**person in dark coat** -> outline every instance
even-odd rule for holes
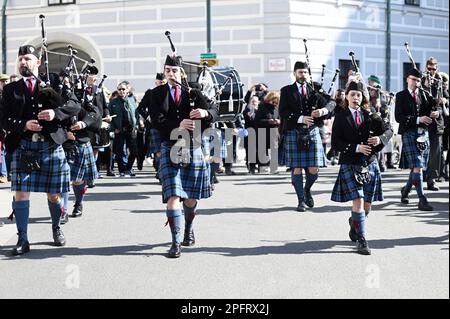
[[[286,166],[292,169],[292,182],[296,191],[298,202],[297,210],[300,212],[306,211],[306,205],[310,208],[314,208],[314,202],[311,192],[311,188],[318,178],[319,168],[325,167],[325,156],[319,129],[323,124],[324,119],[334,111],[335,103],[322,94],[317,93],[316,85],[312,84],[308,72],[308,65],[304,62],[297,62],[294,67],[294,74],[296,78],[296,82],[281,89],[280,105],[279,109],[283,127],[283,135]],[[305,186],[303,180],[303,170],[306,174],[306,181]]]
[[[17,66],[23,79],[5,86],[0,104],[0,117],[3,126],[7,133],[5,142],[6,148],[12,155],[11,172],[11,189],[15,194],[15,198],[12,204],[18,232],[18,239],[17,246],[12,250],[12,255],[21,255],[31,251],[28,239],[28,222],[30,210],[30,192],[47,193],[49,209],[52,219],[53,240],[56,246],[65,246],[66,240],[60,226],[60,222],[63,206],[61,198],[61,194],[69,191],[70,175],[70,168],[67,162],[62,145],[67,139],[67,133],[62,126],[63,121],[77,115],[81,107],[75,96],[64,98],[51,87],[41,87],[41,82],[37,77],[40,61],[37,49],[30,45],[26,45],[19,48]]]
[[[432,97],[420,87],[421,79],[421,74],[417,69],[413,69],[408,72],[407,82],[409,88],[396,94],[395,118],[399,125],[399,130],[398,134],[402,136],[402,151],[400,163],[400,169],[410,169],[410,175],[406,185],[401,189],[401,201],[404,205],[409,203],[409,195],[414,185],[419,198],[419,210],[428,211],[432,211],[433,207],[428,202],[423,189],[423,171],[427,169],[430,149],[430,143],[428,131],[429,127],[435,119],[439,117],[439,111],[432,111],[436,103]]]
[[[346,102],[344,110],[337,113],[333,124],[332,135],[332,142],[333,148],[341,153],[339,163],[341,167],[332,193],[331,200],[337,202],[353,201],[352,214],[349,220],[350,228],[349,236],[352,241],[357,242],[358,253],[364,255],[370,255],[371,251],[366,240],[366,218],[374,201],[383,201],[383,197],[381,175],[376,154],[380,152],[393,136],[393,131],[389,124],[381,119],[376,113],[371,113],[365,94],[366,89],[362,83],[350,82],[346,92]]]
[[[197,213],[199,200],[209,198],[212,193],[209,174],[209,167],[205,159],[202,147],[202,140],[201,133],[210,127],[213,122],[218,118],[218,109],[216,104],[208,104],[202,92],[197,89],[186,90],[186,86],[180,86],[182,79],[181,57],[167,56],[164,69],[168,84],[154,88],[152,94],[150,114],[153,127],[159,131],[162,143],[161,150],[161,165],[159,170],[163,192],[163,203],[167,203],[166,213],[172,236],[172,245],[168,254],[168,258],[179,258],[181,253],[181,245],[190,246],[195,245],[195,240],[193,228],[193,221]],[[184,240],[181,242],[181,223],[184,210],[185,224]]]
[[[276,148],[278,143],[278,129],[281,123],[278,106],[279,107],[280,94],[277,92],[269,92],[266,96],[262,105],[258,109],[256,113],[255,120],[256,125],[258,129],[258,134],[265,134],[265,139],[262,146],[260,143],[260,138],[258,138],[258,153],[269,159],[269,150],[274,147]],[[259,163],[260,167],[269,165],[271,163],[259,158]]]

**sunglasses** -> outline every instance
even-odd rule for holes
[[[126,88],[119,88],[118,91],[126,91]]]
[[[428,71],[437,71],[437,68],[430,68],[429,66]]]

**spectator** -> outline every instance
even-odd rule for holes
[[[111,129],[114,131],[115,137],[114,150],[119,169],[120,177],[130,176],[134,178],[135,174],[132,169],[134,163],[137,155],[137,132],[139,124],[139,115],[134,97],[130,96],[130,85],[126,82],[122,82],[118,85],[117,89],[119,97],[110,102],[109,108],[111,117],[113,117]],[[125,167],[123,158],[124,154],[124,144],[129,150],[129,154],[126,167]]]
[[[244,99],[245,103],[248,104],[250,103],[250,98],[254,96],[257,96],[261,104],[263,102],[265,97],[268,93],[269,92],[268,85],[264,83],[260,83],[256,85],[253,85],[247,93]]]
[[[270,158],[269,148],[270,150],[272,145],[277,145],[278,138],[278,134],[274,136],[271,136],[271,129],[278,129],[281,123],[278,109],[280,98],[280,94],[277,92],[269,92],[266,96],[262,105],[258,109],[255,116],[255,123],[258,128],[258,134],[262,134],[264,130],[259,130],[261,128],[265,129],[265,133],[266,139],[264,144],[262,145],[259,144],[259,137],[258,140],[258,154],[262,153],[261,148],[263,148],[265,156]],[[259,169],[260,173],[264,171],[266,166],[270,164],[270,159],[268,163],[263,159],[258,158],[258,164],[260,165]],[[270,171],[274,174],[278,172],[275,171]],[[278,132],[278,130],[274,131]]]

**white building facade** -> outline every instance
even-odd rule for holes
[[[233,66],[238,71],[247,89],[253,83],[264,82],[276,90],[293,81],[292,68],[296,60],[305,60],[303,39],[307,39],[314,80],[319,80],[322,63],[327,65],[327,70],[324,88],[328,88],[335,69],[341,68],[342,77],[337,86],[342,86],[349,63],[349,51],[354,51],[362,72],[365,76],[378,75],[385,85],[387,70],[386,56],[387,38],[387,1],[322,0],[314,1],[290,0],[212,0],[212,51],[217,54],[221,67]],[[7,73],[14,73],[17,48],[25,43],[40,46],[41,42],[39,14],[44,14],[50,50],[65,51],[68,44],[96,60],[101,72],[108,75],[106,86],[113,89],[120,80],[129,80],[139,96],[152,85],[156,72],[162,72],[165,55],[171,52],[169,43],[164,34],[169,29],[178,52],[187,61],[199,62],[201,53],[206,53],[206,0],[9,0],[6,12]],[[409,42],[416,61],[423,68],[426,60],[432,56],[440,60],[440,70],[445,72],[449,70],[448,48],[449,4],[447,0],[391,0],[391,31],[390,90],[395,91],[403,89],[404,70],[409,62],[403,43]],[[65,63],[61,57],[50,57],[50,64],[55,63]]]

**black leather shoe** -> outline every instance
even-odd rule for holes
[[[365,255],[371,255],[371,251],[365,238],[363,237],[359,237],[357,241],[357,246],[358,254]]]
[[[380,164],[379,169],[380,167],[380,172],[385,172],[386,170],[386,166],[384,164]]]
[[[427,185],[427,189],[430,191],[439,191],[440,189],[436,184],[435,182],[431,182],[433,183],[428,183]]]
[[[89,181],[87,184],[87,187],[90,188],[95,188],[96,185],[95,184],[93,181]]]
[[[168,253],[168,258],[179,258],[181,254],[181,245],[179,244],[173,243]]]
[[[17,246],[12,250],[12,254],[13,256],[17,256],[25,254],[29,252],[30,250],[30,246],[28,241],[24,241],[22,242],[17,244]]]
[[[409,192],[406,191],[406,187],[403,187],[401,191],[401,203],[405,204],[409,204]]]
[[[299,204],[297,208],[297,211],[300,212],[306,212],[306,207],[304,202],[303,202]]]
[[[64,211],[63,215],[62,215],[60,220],[60,224],[63,225],[67,223],[68,223],[69,219],[69,215],[68,215],[67,211]]]
[[[358,235],[353,225],[352,217],[350,217],[349,220],[350,231],[349,232],[349,237],[352,242],[356,242],[358,239]]]
[[[433,211],[434,209],[430,204],[429,206],[428,200],[424,197],[420,199],[418,207],[420,211]]]
[[[185,231],[184,236],[184,237],[183,241],[181,245],[183,246],[190,247],[195,245],[195,238],[194,233],[192,230],[191,232]]]
[[[309,208],[313,208],[315,203],[314,204],[314,200],[311,194],[310,190],[306,190],[305,188],[305,203]]]
[[[55,246],[62,247],[60,246],[65,246],[66,242],[65,236],[60,228],[61,227],[56,227],[58,228],[53,228],[53,238]]]
[[[108,171],[106,175],[109,177],[116,177],[116,174],[114,172],[110,171]]]
[[[73,211],[71,216],[75,218],[80,217],[82,216],[83,210],[83,205],[81,204],[75,204]]]
[[[218,179],[216,175],[214,175],[213,182],[215,184],[221,183],[220,182]]]

